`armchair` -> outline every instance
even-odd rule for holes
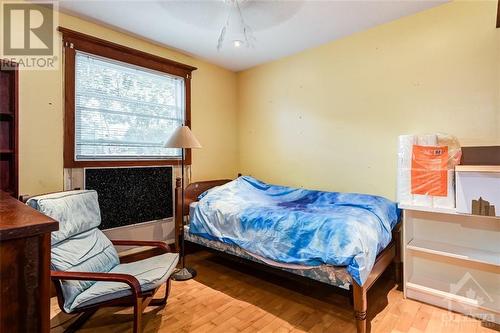
[[[154,241],[110,240],[98,229],[101,220],[96,191],[85,190],[49,194],[30,198],[27,204],[58,221],[60,225],[60,230],[51,234],[51,278],[54,283],[60,308],[67,313],[83,313],[66,331],[74,331],[86,321],[98,308],[106,306],[134,306],[133,333],[142,332],[142,312],[149,305],[165,306],[170,288],[170,276],[174,271],[179,259],[178,254],[170,252],[169,246],[162,242]],[[161,250],[162,254],[130,263],[120,263],[115,246],[152,246]],[[165,295],[159,299],[152,298],[162,284],[166,285]]]

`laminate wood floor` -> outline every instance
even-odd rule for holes
[[[326,286],[308,285],[273,276],[262,272],[255,272],[252,268],[221,259],[208,252],[202,251],[187,256],[189,265],[197,269],[199,275],[193,280],[173,283],[168,303],[165,308],[149,307],[143,317],[145,332],[173,333],[178,332],[335,332],[343,333],[356,332],[352,307],[347,296],[339,294],[332,288]],[[442,309],[403,298],[402,292],[398,291],[390,277],[382,277],[368,294],[369,307],[368,318],[371,322],[371,333],[401,332],[458,333],[462,332],[481,333],[500,331],[499,326],[446,311]],[[132,327],[132,308],[105,308],[100,310],[82,327],[81,332],[90,333],[115,333],[130,332]],[[55,297],[51,301],[51,333],[61,332],[73,321],[74,317],[60,312]]]

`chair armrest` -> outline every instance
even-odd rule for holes
[[[116,273],[89,272],[61,271],[55,271],[51,270],[51,280],[74,280],[97,281],[101,281],[118,282],[125,283],[130,286],[135,297],[140,299],[142,296],[141,286],[138,280],[133,276],[128,274]]]
[[[124,246],[148,246],[160,248],[166,252],[172,252],[169,245],[161,241],[151,241],[129,240],[111,240],[111,241],[113,245]]]

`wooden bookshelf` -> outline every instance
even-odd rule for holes
[[[18,196],[18,108],[18,75],[17,64],[11,64],[12,69],[0,69],[0,189],[15,197]]]

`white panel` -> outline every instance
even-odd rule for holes
[[[111,229],[103,230],[108,238],[118,240],[150,240],[165,241],[169,243],[173,243],[175,239],[174,232],[174,222],[172,217],[164,220],[148,222],[120,227]],[[121,247],[124,249],[119,249],[120,252],[129,247]]]
[[[500,216],[500,173],[486,172],[460,172],[456,171],[456,183],[457,189],[456,193],[457,211],[463,213],[471,213],[471,203],[473,199],[476,200],[480,197],[495,205],[496,212],[496,216]]]

